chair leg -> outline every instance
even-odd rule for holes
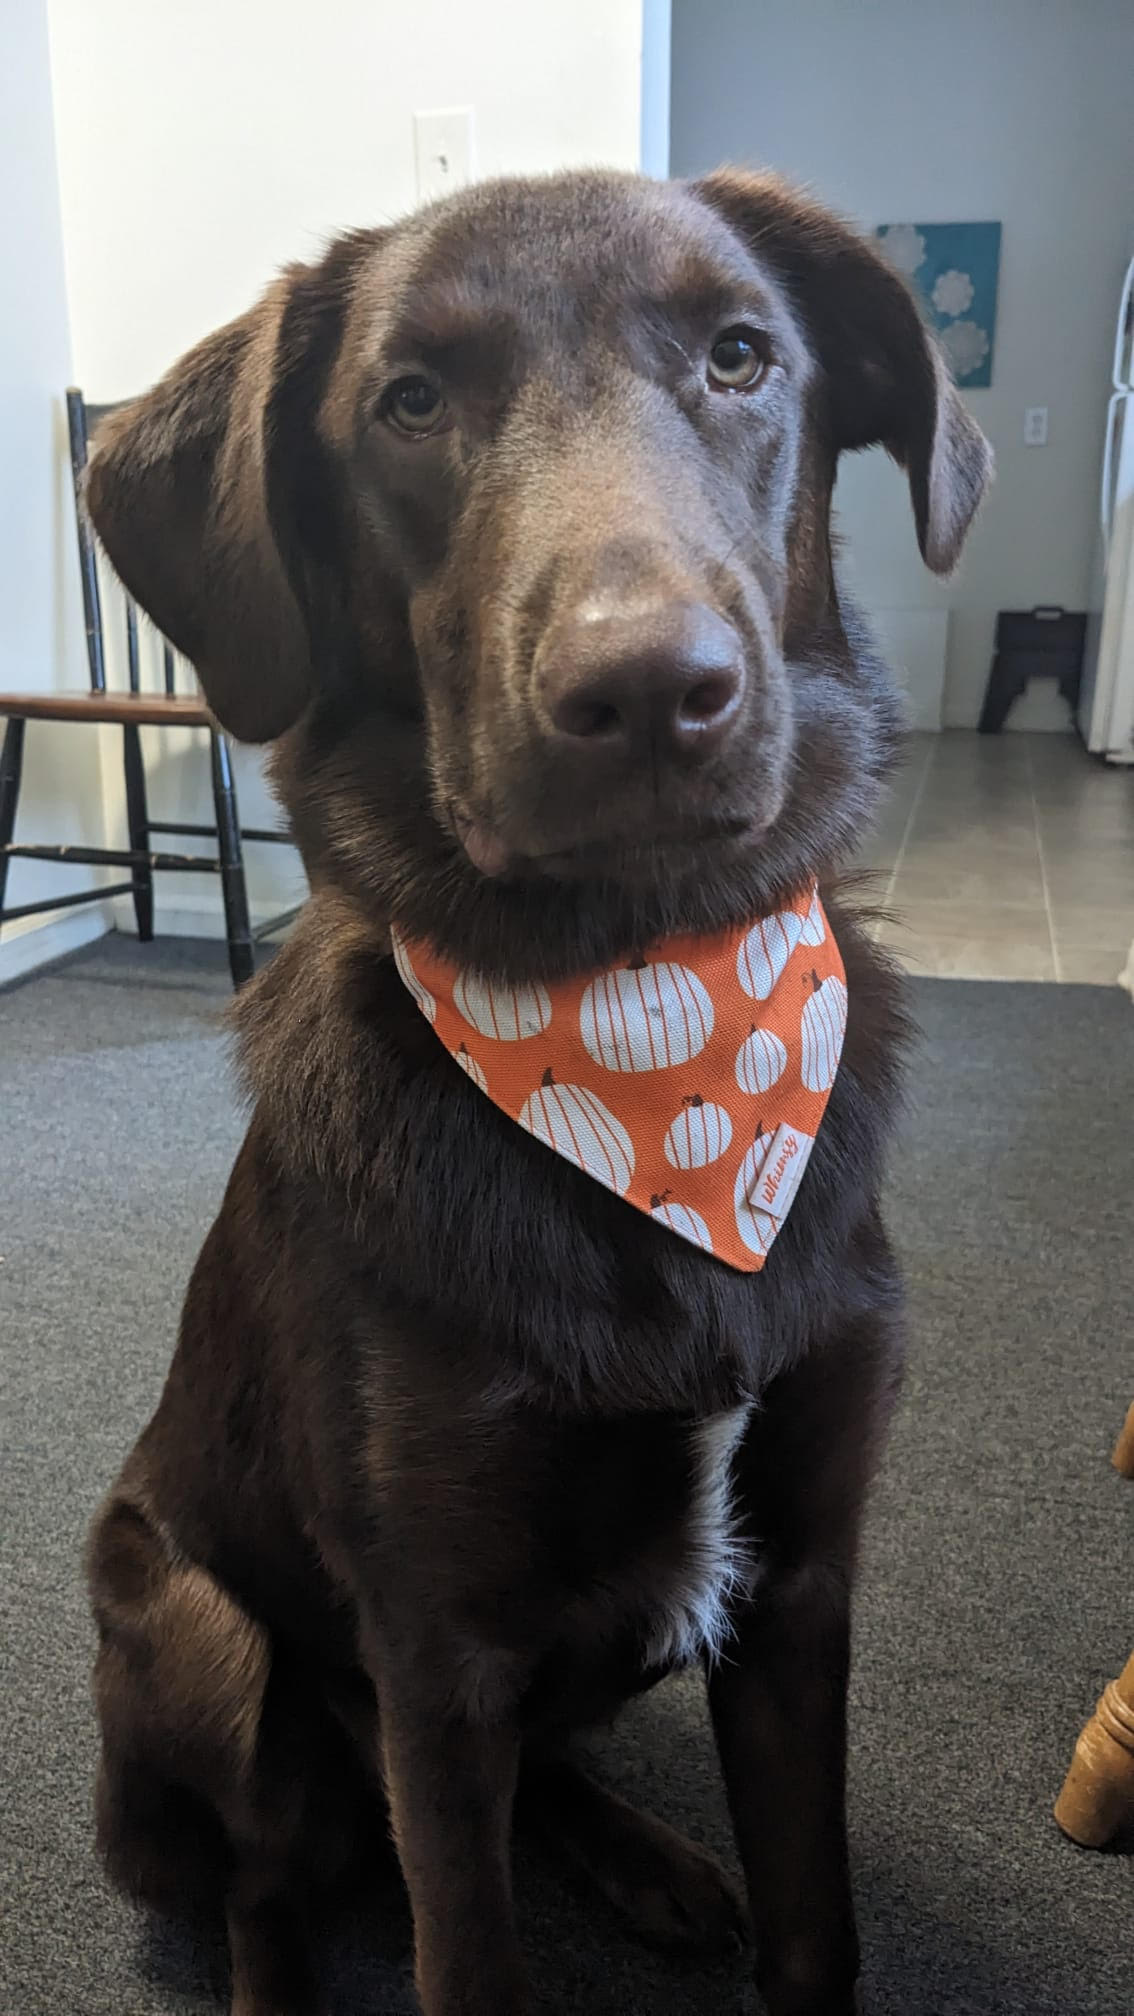
[[[1119,1678],[1106,1686],[1093,1715],[1079,1736],[1068,1773],[1054,1810],[1059,1827],[1082,1847],[1103,1848],[1128,1827],[1134,1826],[1134,1653]],[[1113,1465],[1123,1476],[1134,1480],[1134,1407],[1132,1403],[1112,1456]]]
[[[216,730],[210,731],[213,787],[229,958],[234,987],[238,988],[253,975],[254,961],[239,821],[230,752],[226,738]]]
[[[1128,1410],[1127,1417],[1112,1456],[1113,1467],[1124,1477],[1134,1481],[1134,1402]]]
[[[1054,1810],[1060,1828],[1083,1847],[1104,1847],[1134,1822],[1134,1655],[1130,1656],[1122,1675],[1105,1688],[1094,1713],[1079,1737],[1068,1774]]]
[[[23,719],[13,718],[7,722],[0,762],[0,918],[3,912],[9,861],[6,849],[13,837],[21,777],[25,723]]]
[[[130,848],[148,852],[150,842],[145,775],[138,725],[128,722],[123,728],[123,745],[126,803]],[[133,898],[139,941],[148,942],[153,939],[153,872],[149,864],[132,868]]]

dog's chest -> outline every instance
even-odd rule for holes
[[[703,1655],[719,1657],[731,1632],[730,1605],[752,1582],[754,1567],[751,1549],[741,1533],[734,1473],[736,1453],[745,1433],[751,1409],[745,1403],[699,1421],[688,1430],[689,1487],[684,1510],[673,1538],[672,1560],[666,1548],[665,1572],[646,1581],[645,1662],[649,1667],[685,1664]]]

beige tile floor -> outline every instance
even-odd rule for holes
[[[1087,755],[1074,735],[1007,733],[992,737],[949,730],[941,735],[916,735],[862,861],[878,874],[878,902],[895,920],[878,926],[878,934],[913,972],[959,978],[1116,982],[1134,939],[1134,770],[1103,765]]]

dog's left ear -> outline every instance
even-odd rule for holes
[[[906,284],[877,251],[845,224],[774,177],[723,169],[690,185],[693,194],[726,219],[752,252],[782,283],[803,323],[822,371],[828,423],[836,453],[881,443],[907,471],[920,551],[928,567],[944,575],[956,566],[966,533],[993,473],[991,447],[963,405]]]

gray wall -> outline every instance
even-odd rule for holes
[[[999,476],[958,578],[938,585],[919,566],[901,477],[878,451],[847,462],[839,488],[840,513],[862,597],[880,608],[948,607],[951,612],[945,719],[954,725],[974,723],[987,671],[995,610],[1049,600],[1084,607],[1094,540],[1109,348],[1122,268],[1134,245],[1134,0],[738,0],[673,0],[672,171],[684,175],[729,159],[772,165],[870,228],[880,222],[1000,219],[1004,227],[993,385],[965,396],[996,448]],[[1013,725],[1063,726],[1065,712],[1042,688],[1018,710]],[[1023,446],[1023,409],[1034,404],[1050,407],[1049,446]]]

